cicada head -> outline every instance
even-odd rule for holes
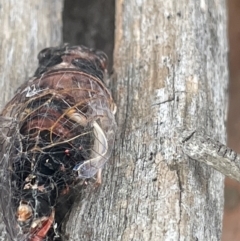
[[[82,71],[93,76],[95,76],[101,80],[105,78],[107,74],[107,64],[108,60],[107,56],[104,52],[91,49],[87,48],[83,46],[70,46],[66,44],[61,47],[56,47],[48,48],[44,49],[38,54],[39,66],[35,73],[35,76],[39,76],[39,75],[51,70],[54,70],[62,68],[68,68],[77,69]]]

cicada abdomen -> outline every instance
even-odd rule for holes
[[[65,46],[57,48],[49,48],[42,50],[39,54],[39,66],[33,78],[21,86],[14,97],[6,106],[2,112],[0,119],[1,124],[0,131],[0,145],[2,157],[1,166],[1,203],[8,232],[12,240],[29,240],[33,241],[42,240],[47,237],[48,232],[54,221],[55,207],[59,198],[68,193],[69,187],[73,186],[79,179],[91,178],[101,169],[110,156],[113,148],[116,128],[114,115],[116,107],[110,93],[103,83],[106,72],[106,57],[104,53],[95,51],[81,46]]]

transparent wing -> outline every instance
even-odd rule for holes
[[[114,142],[116,129],[116,125],[114,117],[114,113],[113,113],[100,97],[98,100],[90,102],[89,105],[92,108],[93,112],[97,118],[97,120],[95,120],[91,123],[93,128],[93,135],[94,139],[91,151],[89,158],[82,163],[78,164],[73,169],[79,172],[79,177],[84,178],[89,178],[95,175],[99,169],[103,167],[103,166],[108,160],[111,155],[114,146]]]
[[[0,188],[0,205],[3,216],[4,221],[10,240],[26,240],[27,236],[22,233],[21,230],[17,224],[16,219],[16,214],[13,206],[12,205],[12,196],[13,192],[12,188],[11,177],[12,173],[11,162],[17,155],[16,149],[20,147],[19,143],[19,137],[17,129],[18,127],[17,121],[13,118],[0,116],[0,154],[1,158],[0,167],[0,177],[1,181]]]

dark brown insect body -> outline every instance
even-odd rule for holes
[[[103,53],[78,46],[71,47],[65,46],[58,48],[50,48],[42,50],[39,54],[39,66],[33,78],[19,88],[14,98],[6,105],[0,117],[0,150],[2,155],[1,168],[1,204],[7,229],[11,240],[43,240],[54,221],[55,207],[60,196],[67,194],[70,187],[80,179],[91,178],[99,171],[110,156],[113,147],[116,128],[114,117],[116,107],[108,90],[104,85],[103,80],[106,74],[106,57]]]

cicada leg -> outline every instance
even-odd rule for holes
[[[100,186],[102,183],[102,168],[100,168],[97,172],[96,176],[96,180],[95,184],[94,184],[96,188]]]
[[[55,213],[55,211],[53,210],[51,215],[48,220],[44,223],[42,227],[34,236],[34,237],[31,238],[30,241],[43,241],[52,225],[54,221]]]

